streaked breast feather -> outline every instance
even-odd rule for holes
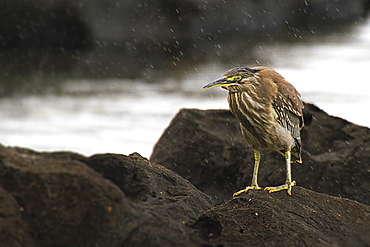
[[[230,107],[233,112],[242,124],[253,133],[269,132],[269,130],[261,128],[263,126],[270,126],[267,124],[270,120],[271,116],[269,116],[266,106],[254,100],[248,93],[244,92],[234,92],[229,95],[229,101]]]

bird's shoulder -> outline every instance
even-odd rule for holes
[[[272,101],[273,106],[278,108],[285,109],[290,111],[299,117],[303,115],[303,110],[304,106],[301,100],[301,96],[294,86],[290,83],[282,76],[277,72],[271,68],[259,66],[260,67],[253,67],[253,69],[261,70],[258,72],[262,78],[269,78],[270,83],[274,84],[275,92],[274,97]]]

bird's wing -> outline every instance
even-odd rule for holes
[[[280,85],[277,83],[278,87],[278,91],[275,98],[272,103],[273,108],[274,108],[277,115],[277,120],[279,124],[289,131],[294,139],[296,144],[292,152],[293,157],[292,162],[297,162],[302,163],[301,154],[301,144],[300,131],[304,125],[303,116],[303,102],[301,101],[299,93],[296,90],[291,84],[286,84]]]
[[[291,84],[285,83],[276,83],[278,87],[278,91],[275,98],[272,103],[274,109],[277,115],[277,121],[286,129],[291,133],[293,138],[300,143],[300,131],[303,126],[303,104],[300,98],[300,95],[297,91]]]

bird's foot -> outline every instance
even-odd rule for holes
[[[279,191],[283,190],[287,190],[287,192],[290,196],[291,194],[291,188],[296,185],[296,182],[294,181],[289,184],[287,182],[286,184],[274,187],[268,187],[264,188],[264,190],[268,190],[269,192],[270,193]]]
[[[257,185],[250,185],[252,186],[248,186],[244,189],[237,192],[233,194],[233,197],[235,197],[243,193],[247,192],[252,189],[256,190],[260,190],[261,188]]]

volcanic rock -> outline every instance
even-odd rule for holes
[[[199,191],[186,180],[167,168],[149,161],[136,153],[128,156],[116,154],[99,154],[88,157],[69,152],[40,153],[27,149],[0,146],[0,227],[1,246],[158,246],[244,246],[252,245],[261,246],[300,245],[317,246],[368,246],[370,242],[368,233],[370,229],[370,206],[346,199],[325,195],[296,186],[291,197],[283,192],[269,194],[267,191],[252,191],[217,206],[213,207],[210,197]]]
[[[198,190],[187,181],[178,175],[162,166],[151,163],[136,153],[129,156],[110,154],[95,155],[89,158],[69,152],[41,153],[21,148],[6,148],[0,145],[0,203],[0,228],[1,246],[187,246],[191,243],[184,229],[187,224],[196,220],[198,216],[212,206],[210,198]]]
[[[224,204],[216,207],[206,212],[192,225],[197,231],[197,236],[205,246],[369,246],[370,238],[366,232],[370,227],[370,207],[347,199],[337,198],[305,189],[301,187],[295,187],[293,197],[283,193],[269,193],[265,191],[251,191]]]
[[[252,152],[241,137],[236,119],[227,110],[205,111],[191,109],[181,110],[166,130],[154,149],[152,158],[190,179],[197,187],[213,196],[213,200],[175,172],[135,153],[128,156],[117,154],[98,154],[88,157],[71,152],[37,152],[30,149],[0,146],[0,246],[108,246],[112,247],[127,246],[283,246],[370,246],[370,206],[356,201],[315,192],[310,189],[369,203],[368,189],[369,129],[329,115],[312,105],[305,104],[305,126],[302,132],[304,164],[294,165],[293,176],[299,184],[305,187],[295,186],[290,197],[285,191],[273,193],[261,190],[244,193],[232,200],[231,193],[249,183],[252,166]],[[284,181],[283,158],[272,152],[264,152],[260,181],[261,186],[278,184]]]
[[[229,200],[232,194],[250,184],[253,167],[253,152],[241,135],[238,121],[229,110],[210,110],[182,109],[174,118],[157,143],[154,148],[150,160],[173,170],[188,180],[199,189],[212,196],[215,202],[219,202]],[[303,164],[292,164],[292,175],[297,184],[305,188],[335,196],[349,198],[363,203],[370,204],[370,172],[369,168],[370,156],[370,132],[369,128],[356,125],[338,117],[330,116],[322,110],[311,104],[305,104],[304,112],[305,126],[301,132],[303,153]],[[263,151],[258,180],[260,186],[282,185],[285,180],[285,158],[273,151]]]

